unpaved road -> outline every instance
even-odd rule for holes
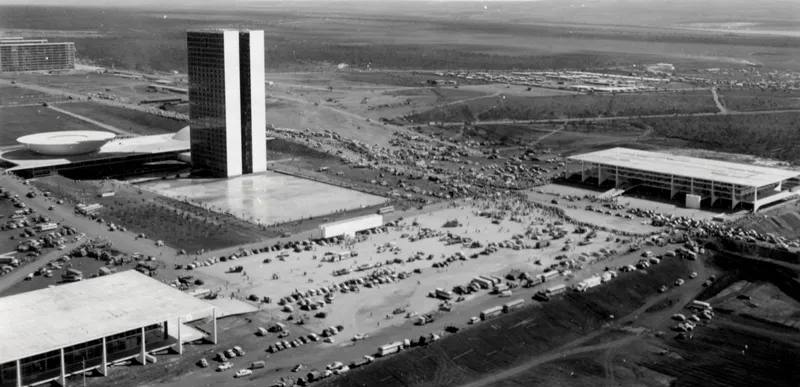
[[[534,357],[519,365],[484,377],[461,386],[464,387],[475,387],[491,385],[497,382],[511,378],[533,367],[552,361],[583,353],[604,350],[611,350],[625,346],[640,338],[640,334],[632,334],[619,339],[592,345],[581,345],[584,343],[608,333],[615,329],[627,326],[643,327],[647,330],[666,329],[671,322],[669,318],[672,314],[677,313],[702,290],[702,281],[707,275],[707,271],[704,265],[695,262],[691,265],[691,269],[697,271],[698,275],[696,279],[687,281],[682,287],[673,287],[672,290],[652,298],[631,313],[616,321],[612,326],[594,331],[589,334],[539,356]],[[673,303],[667,308],[649,313],[645,312],[650,308],[669,299],[673,299]],[[606,370],[610,373],[609,377],[613,379],[613,370]]]
[[[472,125],[510,125],[545,124],[575,122],[598,122],[655,118],[668,118],[718,116],[724,114],[719,112],[705,112],[703,113],[689,113],[667,114],[641,115],[616,116],[602,117],[592,117],[553,119],[521,120],[510,120],[512,119],[477,121],[473,122]],[[780,110],[737,111],[728,111],[723,115],[754,115],[771,114],[794,113],[800,112],[800,109],[782,109]],[[443,122],[439,126],[447,127],[450,126],[460,126],[464,124],[463,122]]]
[[[713,99],[718,109],[720,114],[727,114],[730,112],[724,105],[721,101],[716,87],[712,87],[711,89],[713,97]]]

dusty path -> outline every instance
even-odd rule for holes
[[[550,132],[543,135],[538,138],[529,145],[527,146],[533,146],[539,143],[543,140],[565,129],[567,125],[562,125],[558,127],[558,128],[551,131]]]
[[[22,83],[6,79],[0,79],[0,85],[13,85],[27,89],[41,92],[42,93],[49,94],[60,95],[73,98],[75,100],[88,100],[87,96],[81,94],[69,92],[62,89],[55,88],[26,83]]]
[[[657,118],[699,117],[724,115],[722,113],[716,112],[706,112],[704,113],[690,113],[668,114],[640,115],[617,116],[609,117],[593,117],[573,118],[551,119],[523,120],[513,120],[509,119],[499,120],[475,121],[472,125],[500,125],[515,124],[519,125],[534,124],[547,124],[573,122],[597,122]],[[800,109],[783,109],[779,110],[738,111],[728,111],[726,115],[757,115],[768,114],[799,113]],[[444,122],[439,126],[458,126],[463,125],[463,122]]]
[[[592,345],[576,347],[564,350],[560,349],[554,352],[534,358],[521,365],[466,384],[461,387],[476,387],[490,385],[499,381],[510,378],[532,367],[545,363],[577,354],[621,347],[624,346],[637,339],[639,336],[628,336],[623,338],[608,342]]]
[[[475,387],[489,385],[515,376],[531,368],[545,363],[581,353],[603,350],[609,350],[606,360],[606,376],[613,381],[612,359],[613,350],[626,345],[640,338],[640,335],[631,331],[631,335],[615,340],[598,344],[583,346],[584,343],[608,333],[614,329],[628,326],[633,327],[645,327],[644,331],[654,329],[666,329],[670,323],[669,316],[678,312],[702,290],[702,280],[707,274],[707,269],[701,264],[695,263],[691,265],[691,269],[698,271],[698,278],[688,281],[682,288],[677,288],[652,298],[626,316],[616,320],[612,326],[596,330],[584,336],[562,346],[535,357],[515,367],[507,369],[463,385],[461,387]],[[669,307],[650,313],[645,312],[650,308],[669,299],[675,299]]]
[[[713,97],[713,99],[718,109],[720,114],[727,114],[730,112],[724,105],[721,101],[716,87],[712,87],[711,89]]]

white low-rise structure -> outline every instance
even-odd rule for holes
[[[373,214],[320,225],[319,228],[321,238],[329,238],[341,236],[354,237],[356,232],[376,228],[384,225],[383,216],[379,214]]]

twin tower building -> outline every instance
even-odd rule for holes
[[[213,30],[189,31],[187,35],[188,55],[189,101],[191,157],[194,169],[202,171],[216,177],[229,177],[266,171],[265,72],[264,32],[260,30],[245,31],[221,29]]]

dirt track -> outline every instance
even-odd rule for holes
[[[511,378],[528,370],[533,367],[556,360],[583,353],[604,350],[613,350],[632,343],[640,339],[642,333],[651,330],[668,329],[669,316],[678,312],[699,293],[702,288],[700,280],[694,279],[681,287],[652,298],[635,310],[612,325],[603,329],[595,331],[587,335],[539,356],[535,356],[524,363],[514,367],[462,385],[460,387],[476,387],[490,385],[499,381]],[[626,326],[635,327],[644,327],[648,330],[640,330],[639,333],[603,343],[587,345],[583,344]],[[671,307],[652,313],[645,313],[648,309],[668,299],[673,299]],[[698,279],[707,277],[707,268],[703,265],[695,264],[691,267],[698,272]],[[613,370],[606,369],[608,375],[613,379]]]

